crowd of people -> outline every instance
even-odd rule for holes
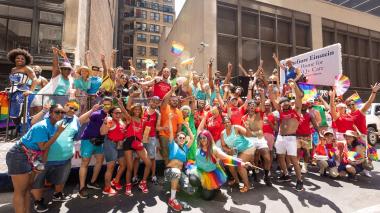
[[[43,198],[43,189],[46,182],[54,185],[53,201],[65,201],[64,187],[70,173],[75,141],[80,140],[79,198],[88,198],[90,189],[102,190],[103,194],[111,196],[121,192],[133,197],[132,189],[135,185],[144,193],[149,193],[149,184],[158,184],[156,165],[157,149],[165,164],[164,181],[169,185],[170,197],[167,204],[175,211],[183,210],[183,205],[176,199],[176,191],[182,190],[190,194],[197,193],[207,200],[212,200],[223,185],[240,188],[241,194],[251,190],[250,176],[258,182],[260,170],[264,173],[264,182],[270,188],[273,182],[289,182],[294,168],[297,191],[303,191],[303,176],[311,165],[318,166],[321,176],[326,176],[355,179],[358,173],[371,177],[373,149],[367,144],[365,115],[380,88],[380,83],[373,84],[370,98],[359,109],[353,100],[345,100],[336,96],[335,87],[330,90],[329,97],[320,96],[310,100],[303,100],[303,92],[298,85],[307,80],[290,60],[283,65],[273,56],[280,69],[285,72],[285,84],[281,85],[277,69],[267,78],[260,62],[257,71],[239,66],[250,80],[247,88],[231,84],[233,64],[228,64],[225,78],[219,71],[214,72],[211,59],[204,75],[199,72],[187,71],[181,77],[176,67],[168,68],[166,64],[158,71],[153,65],[142,71],[137,71],[131,62],[129,71],[113,66],[117,51],[113,51],[108,64],[104,55],[100,56],[102,67],[91,66],[87,51],[84,65],[73,68],[63,51],[53,47],[52,77],[49,82],[41,76],[41,68],[33,64],[32,56],[26,50],[16,49],[9,52],[8,59],[15,65],[10,74],[11,87],[9,91],[11,109],[9,114],[16,126],[16,131],[21,137],[6,155],[8,173],[12,178],[14,190],[13,205],[16,212],[28,212],[31,193],[33,197],[35,211],[42,212],[49,210]],[[106,165],[103,187],[98,184],[98,178],[105,159]],[[276,169],[273,165],[274,158],[278,161],[280,175],[275,181],[272,173]],[[91,158],[95,158],[92,175],[87,183],[87,174]],[[138,172],[140,161],[144,164],[143,176],[139,179]],[[248,95],[242,98],[245,89]],[[21,135],[23,127],[27,130]],[[59,62],[61,56],[64,62]]]

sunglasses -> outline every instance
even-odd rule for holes
[[[183,137],[178,137],[178,139],[182,140],[186,138],[182,136]]]
[[[75,112],[79,111],[78,110],[78,109],[73,107],[69,107],[69,109]]]
[[[120,112],[113,112],[113,114],[114,114],[118,115],[122,113]]]
[[[356,104],[349,104],[346,106],[354,106]]]
[[[207,140],[207,137],[205,136],[199,136],[199,139],[202,140]]]
[[[277,84],[277,81],[271,81],[268,83],[273,84]]]
[[[63,111],[54,111],[54,113],[57,115],[61,115],[59,114],[64,115],[67,113]]]

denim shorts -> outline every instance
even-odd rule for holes
[[[91,143],[90,140],[81,140],[81,145],[80,149],[81,157],[84,158],[92,158],[90,157],[94,154],[103,154],[103,144],[98,146],[97,146]]]
[[[103,146],[104,150],[104,154],[106,162],[110,162],[115,161],[124,156],[124,152],[122,148],[118,149],[117,145],[118,144],[110,140],[106,137],[105,137]],[[119,143],[121,143],[120,141]]]
[[[155,137],[149,137],[149,142],[147,143],[143,143],[144,147],[146,150],[150,159],[155,159],[156,157],[156,151],[158,139]]]
[[[59,165],[47,165],[45,166],[45,170],[40,173],[38,173],[32,186],[33,189],[39,189],[44,188],[45,180],[54,185],[65,184],[69,176],[71,169],[71,158],[64,163],[65,164]]]
[[[32,166],[29,162],[27,156],[19,145],[16,144],[7,152],[6,157],[6,162],[8,169],[8,174],[11,175],[17,175],[29,173],[32,171]]]

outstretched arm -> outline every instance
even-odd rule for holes
[[[380,83],[375,83],[375,85],[371,85],[372,90],[371,94],[369,98],[365,103],[363,107],[360,109],[361,113],[365,114],[368,110],[375,99],[378,91],[380,88]]]
[[[335,99],[335,93],[336,95],[335,86],[332,91],[329,92],[330,96],[330,111],[333,121],[335,121],[339,118],[338,117],[336,110],[335,101],[334,103]]]
[[[108,67],[107,67],[105,59],[105,55],[103,54],[99,55],[101,56],[101,61],[103,69],[103,79],[108,75],[109,75]]]
[[[281,64],[276,54],[274,53],[273,52],[273,56],[272,56],[274,60],[277,65],[278,66],[282,69],[285,69],[284,65]]]
[[[231,63],[228,63],[227,69],[227,73],[224,81],[225,84],[228,84],[230,81],[233,67]]]
[[[52,78],[53,78],[59,75],[60,73],[60,71],[58,63],[58,57],[59,49],[55,47],[52,47],[53,52],[53,56],[52,71]]]
[[[208,65],[208,74],[209,86],[212,92],[213,90],[214,92],[214,83],[212,73],[212,61],[210,61]]]

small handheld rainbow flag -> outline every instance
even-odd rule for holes
[[[173,41],[171,49],[172,54],[177,55],[175,56],[180,56],[182,53],[184,49],[184,46],[181,44],[177,42]]]
[[[357,92],[353,93],[349,98],[346,99],[349,100],[353,100],[358,107],[363,103],[362,100]]]
[[[189,65],[194,63],[195,57],[191,57],[193,58],[189,58],[184,60],[179,64],[182,65]]]
[[[338,76],[335,83],[336,88],[336,92],[337,96],[341,96],[349,89],[350,85],[350,81],[348,77],[344,75],[342,75],[342,74]]]
[[[318,93],[315,85],[306,84],[302,83],[299,83],[299,86],[302,91],[303,89],[304,95],[303,100],[301,101],[306,102],[310,100],[314,100],[317,96]]]

